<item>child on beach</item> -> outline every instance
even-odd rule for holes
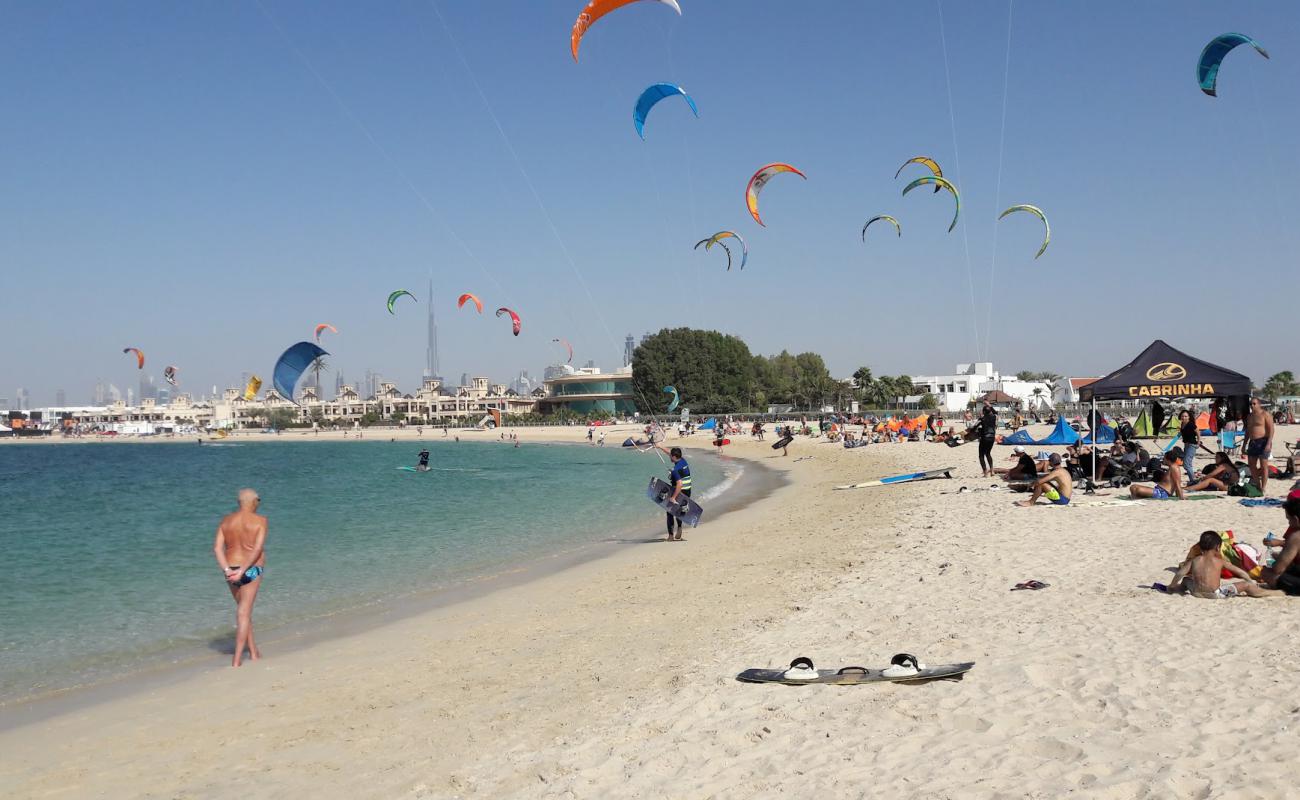
[[[1254,582],[1246,572],[1224,559],[1220,551],[1222,537],[1216,531],[1205,531],[1200,536],[1198,543],[1200,554],[1187,559],[1180,566],[1168,588],[1171,593],[1186,592],[1203,599],[1225,599],[1244,595],[1256,598],[1285,596],[1284,591],[1263,588]],[[1221,575],[1225,569],[1240,581],[1222,582]]]

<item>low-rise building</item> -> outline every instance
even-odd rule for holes
[[[553,413],[562,409],[583,415],[601,414],[620,415],[630,415],[636,413],[635,392],[632,382],[632,370],[629,365],[604,375],[599,368],[587,367],[575,370],[568,367],[564,374],[553,375],[544,381],[545,395],[537,401],[540,413]]]
[[[930,394],[935,398],[939,409],[949,412],[963,411],[985,394],[997,391],[1014,398],[1025,410],[1044,409],[1050,408],[1053,402],[1053,386],[1047,383],[1036,381],[1023,381],[1014,376],[1003,376],[995,370],[992,362],[978,362],[966,364],[957,364],[952,375],[912,376],[913,390],[917,395]]]

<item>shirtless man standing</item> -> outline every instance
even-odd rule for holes
[[[265,566],[264,548],[268,525],[265,517],[256,513],[260,500],[258,493],[249,487],[238,491],[238,510],[225,516],[217,528],[213,551],[236,604],[236,638],[232,666],[240,667],[244,649],[248,649],[251,659],[256,660],[261,657],[253,638],[252,612]]]
[[[1264,410],[1259,397],[1252,397],[1250,403],[1250,411],[1245,422],[1246,444],[1246,455],[1253,482],[1263,492],[1266,487],[1274,427],[1272,416]]]

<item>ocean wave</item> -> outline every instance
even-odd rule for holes
[[[705,491],[698,500],[707,501],[718,497],[737,483],[745,469],[743,463],[735,462],[726,462],[723,466],[724,477],[719,483]]]

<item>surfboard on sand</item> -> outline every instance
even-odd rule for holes
[[[934,470],[923,471],[904,474],[848,485],[836,486],[836,490],[854,489],[874,486],[889,485],[914,481],[941,478],[951,478],[951,472],[956,467],[947,467]]]
[[[670,501],[673,490],[672,486],[657,477],[651,477],[646,494],[651,501],[686,524],[697,528],[704,510],[694,501],[688,497],[682,496],[677,504]]]
[[[920,683],[938,680],[960,680],[974,667],[974,661],[952,664],[930,666],[916,670],[903,669],[891,672],[894,668],[876,669],[852,666],[836,670],[822,669],[797,669],[792,665],[792,669],[747,669],[736,676],[738,681],[752,683],[778,683],[786,685],[818,684],[841,686],[888,682],[901,683]],[[812,664],[806,659],[796,659],[795,664],[802,662]],[[797,674],[808,677],[793,677]]]

